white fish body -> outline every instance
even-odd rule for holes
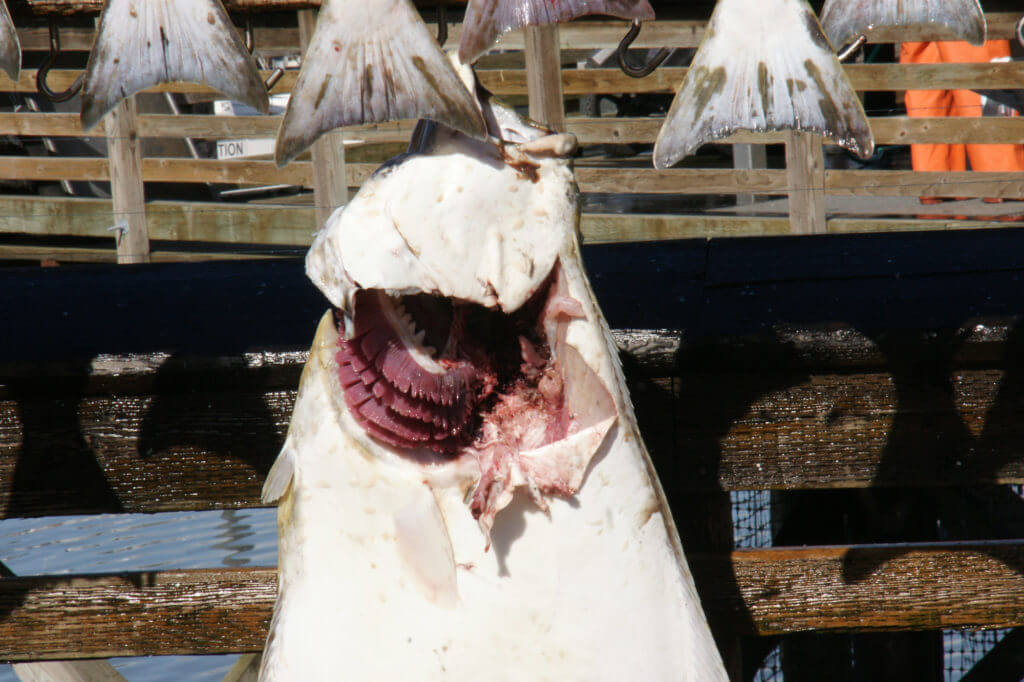
[[[654,163],[657,168],[668,168],[693,152],[701,145],[727,136],[736,131],[800,130],[824,135],[863,157],[871,156],[875,143],[863,108],[806,0],[720,0],[715,8],[700,47],[666,117],[655,144]]]
[[[705,618],[669,510],[636,426],[614,344],[582,270],[577,237],[576,190],[566,157],[572,147],[570,136],[543,136],[511,121],[511,112],[491,103],[491,129],[524,144],[506,146],[504,163],[496,146],[445,131],[435,132],[427,153],[400,158],[368,181],[349,205],[334,214],[307,257],[307,273],[344,315],[344,329],[351,329],[354,300],[371,285],[394,296],[420,290],[514,312],[539,291],[548,298],[540,318],[562,377],[573,423],[564,439],[516,453],[502,480],[483,490],[489,462],[463,452],[452,459],[413,455],[371,438],[354,418],[338,376],[338,332],[331,312],[322,319],[303,375],[286,443],[263,488],[265,501],[279,499],[279,595],[263,660],[260,680],[496,680],[727,680]],[[439,244],[457,249],[446,261]],[[469,509],[482,499],[478,522]]]

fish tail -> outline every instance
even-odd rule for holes
[[[337,127],[394,120],[426,118],[479,138],[485,137],[484,121],[474,98],[409,0],[327,0],[323,5],[277,138],[275,158],[278,165],[283,166],[312,144],[321,135]]]
[[[6,72],[12,80],[17,81],[20,75],[21,59],[20,43],[14,23],[4,0],[0,0],[0,69]]]
[[[269,111],[268,95],[255,63],[243,44],[219,0],[150,0],[143,2],[128,0],[110,0],[102,13],[97,39],[89,60],[84,86],[81,119],[84,130],[91,128],[121,101],[137,92],[161,83],[180,81],[206,84],[234,100],[246,103],[264,113]]]
[[[863,107],[806,0],[720,0],[712,15],[705,36],[660,131],[655,146],[654,163],[657,168],[668,168],[704,144],[727,136],[736,131],[794,130],[822,134],[865,159],[873,153],[874,141]],[[766,28],[758,35],[758,27]]]
[[[832,44],[838,47],[853,41],[858,35],[866,33],[871,29],[881,27],[932,31],[931,40],[963,40],[975,45],[984,44],[986,37],[986,20],[978,0],[903,0],[897,3],[890,0],[827,0],[821,14],[821,24]]]
[[[604,15],[624,19],[646,21],[654,19],[654,12],[648,0],[469,0],[467,7],[460,40],[459,57],[465,63],[473,63],[505,33],[528,25],[537,26],[567,22],[586,15]]]

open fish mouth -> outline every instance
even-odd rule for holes
[[[588,462],[615,421],[615,404],[608,389],[564,337],[569,321],[587,317],[581,303],[569,296],[557,261],[548,277],[524,304],[512,312],[434,294],[416,293],[392,296],[380,289],[360,289],[354,295],[351,315],[336,310],[339,327],[336,371],[349,414],[371,440],[418,464],[441,464],[459,460],[476,461],[480,475],[470,500],[470,511],[487,531],[496,513],[510,501],[513,489],[524,485],[537,505],[546,510],[546,495],[570,496],[577,491],[582,479],[581,462]]]

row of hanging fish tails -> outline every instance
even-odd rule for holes
[[[821,134],[865,158],[875,146],[865,113],[833,50],[875,28],[934,28],[936,39],[959,38],[978,45],[985,40],[985,20],[978,0],[826,0],[821,25],[805,0],[719,0],[701,45],[656,140],[654,166],[670,167],[705,143],[741,130],[764,131],[790,129]],[[431,119],[476,137],[484,137],[484,125],[471,93],[409,0],[325,0],[277,139],[275,158],[280,166],[291,161],[321,135],[337,127],[402,119]],[[109,0],[103,11],[96,43],[90,56],[83,89],[82,124],[88,130],[126,97],[152,86],[172,81],[199,82],[266,113],[269,97],[254,60],[231,23],[220,0]],[[565,22],[587,14],[601,14],[638,22],[654,19],[648,0],[468,0],[457,63],[471,64],[505,33],[526,26]],[[4,0],[0,0],[0,67],[16,80],[21,60],[17,34]]]
[[[659,169],[673,165],[705,143],[728,136],[735,131],[793,130],[821,134],[865,159],[873,153],[874,141],[865,112],[833,50],[842,46],[878,28],[930,29],[937,39],[961,39],[980,45],[985,39],[985,19],[977,0],[826,0],[821,25],[805,0],[719,0],[699,49],[666,117],[655,144],[654,165]]]

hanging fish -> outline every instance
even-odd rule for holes
[[[484,125],[472,96],[466,89],[419,14],[409,0],[325,0],[277,137],[275,156],[278,167],[287,164],[323,134],[337,127],[393,120],[422,118],[437,121],[470,135],[480,137],[484,136]]]
[[[858,36],[877,28],[928,29],[935,31],[934,40],[963,40],[977,46],[985,43],[986,25],[984,14],[978,0],[826,0],[821,15],[821,23],[825,33],[833,45],[840,46],[851,42]]]
[[[7,73],[11,80],[17,81],[20,75],[21,59],[21,53],[20,44],[15,25],[7,7],[5,0],[0,0],[0,69]]]
[[[279,590],[260,672],[261,682],[335,680],[341,660],[346,680],[620,680],[717,682],[728,679],[706,621],[666,502],[635,423],[615,345],[583,271],[579,248],[577,191],[569,162],[576,140],[570,134],[554,134],[482,92],[478,100],[490,139],[484,142],[440,125],[421,122],[411,151],[381,167],[319,233],[306,259],[306,272],[335,308],[321,319],[305,368],[285,444],[264,485],[263,500],[279,504]],[[463,73],[470,90],[477,92],[471,73]]]
[[[589,15],[605,15],[628,20],[648,21],[654,19],[654,11],[647,0],[469,0],[464,19],[459,49],[459,58],[463,63],[472,64],[505,33],[527,26],[541,26],[549,24],[568,22],[579,17]]]
[[[219,0],[109,0],[102,13],[97,38],[89,59],[83,90],[81,118],[83,129],[88,130],[125,98],[154,85],[179,81],[205,84],[264,113],[269,111],[268,95],[255,63],[243,44]]]
[[[705,143],[725,137],[738,130],[764,131],[789,129],[822,134],[865,159],[873,153],[874,141],[863,107],[821,29],[814,14],[805,0],[719,0],[701,43],[655,142],[654,167],[667,169]]]

